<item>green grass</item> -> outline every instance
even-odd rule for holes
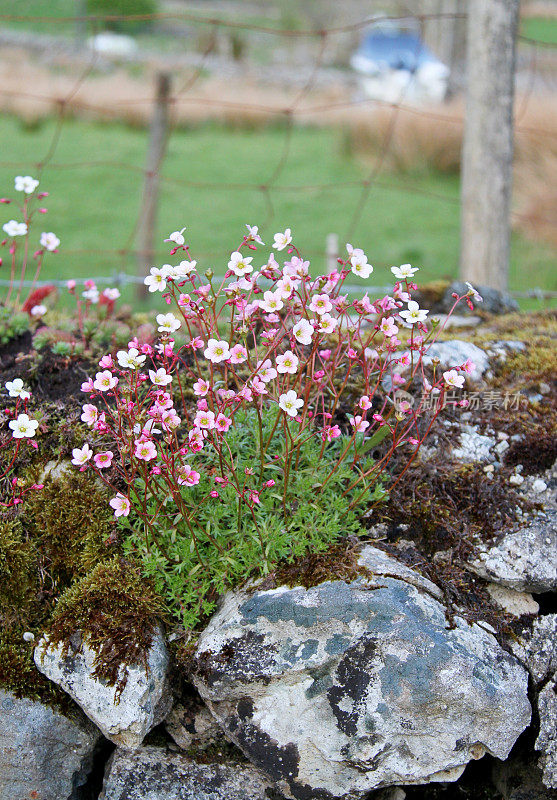
[[[535,41],[550,44],[557,45],[557,18],[533,17],[522,19],[520,31],[522,36]]]
[[[361,188],[340,184],[361,179],[369,169],[343,151],[340,133],[329,129],[295,128],[284,168],[268,196],[256,187],[270,181],[284,151],[285,130],[233,131],[213,124],[173,133],[163,167],[158,230],[158,261],[162,263],[168,251],[162,241],[169,232],[187,225],[187,236],[200,267],[222,274],[230,251],[240,243],[246,222],[259,225],[265,242],[272,243],[274,232],[291,226],[298,246],[311,259],[315,272],[323,271],[326,234],[336,231],[343,246],[354,214],[360,203]],[[41,188],[50,192],[47,215],[37,220],[42,229],[55,231],[62,241],[61,253],[48,257],[41,278],[81,278],[136,270],[135,256],[113,251],[133,249],[134,226],[138,215],[147,140],[147,132],[120,125],[67,120],[63,125],[54,154],[41,175]],[[411,176],[383,175],[371,188],[358,224],[348,240],[364,248],[376,269],[369,283],[381,285],[389,284],[389,265],[409,262],[421,267],[421,281],[457,276],[459,227],[458,178],[450,175],[418,174]],[[37,165],[48,151],[56,127],[52,119],[27,128],[14,117],[0,116],[0,195],[13,195],[13,175],[37,173]],[[555,288],[553,253],[549,248],[514,235],[510,281],[512,289]],[[12,207],[3,207],[1,222],[17,215]],[[318,188],[325,183],[339,188]]]

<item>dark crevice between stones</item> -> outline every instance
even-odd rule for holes
[[[69,800],[98,800],[102,790],[107,764],[115,749],[115,745],[111,742],[104,738],[101,738],[94,751],[91,760],[87,763],[90,768],[88,772],[84,774],[85,767],[74,779],[74,789]]]
[[[544,592],[546,593],[534,594],[533,596],[535,600],[539,605],[539,615],[557,614],[557,592]]]

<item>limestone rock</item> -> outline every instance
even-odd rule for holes
[[[190,703],[186,704],[177,701],[165,721],[165,728],[178,746],[185,750],[195,743],[202,747],[214,740],[222,737],[221,729],[205,705],[194,706]]]
[[[549,614],[536,618],[533,622],[531,630],[523,634],[520,641],[511,643],[513,651],[526,667],[537,685],[545,682],[557,673],[557,614]]]
[[[474,303],[475,309],[494,314],[505,314],[519,311],[519,307],[517,301],[509,294],[490,287],[482,286],[474,286],[482,298],[482,302],[478,304]],[[454,303],[453,293],[457,293],[460,297],[468,292],[468,288],[465,282],[459,281],[454,281],[447,288],[439,305],[440,310],[447,311],[451,308]],[[457,308],[459,313],[463,314],[467,313],[467,308],[462,301]]]
[[[25,699],[18,699],[10,693],[0,690],[0,800],[17,800],[35,797],[41,800],[74,800],[77,791],[86,781],[92,766],[95,749],[101,739],[101,734],[78,709],[70,718],[40,703]]]
[[[425,589],[416,588],[424,579],[415,572],[414,583],[394,576],[396,567],[386,564],[387,555],[369,546],[364,560],[372,571],[376,552],[376,579],[326,582],[308,589],[302,587],[229,593],[198,641],[193,678],[197,688],[229,738],[290,797],[348,798],[361,799],[371,790],[388,786],[457,780],[468,762],[488,752],[503,760],[530,719],[526,670],[500,647],[491,633],[457,618],[452,629],[447,623],[444,606]]]
[[[35,650],[34,659],[39,670],[68,693],[98,727],[106,737],[121,747],[133,749],[140,746],[146,734],[164,719],[170,709],[172,703],[167,676],[169,659],[162,631],[157,631],[147,656],[147,670],[144,664],[129,665],[126,685],[118,699],[114,685],[110,686],[92,675],[94,670],[95,652],[84,642],[76,652],[72,651],[64,658],[62,645],[52,646],[43,637]]]
[[[496,762],[493,769],[493,782],[496,788],[501,794],[503,800],[557,800],[557,791],[551,791],[543,784],[541,771],[524,756],[518,757],[513,757],[504,762]]]
[[[493,600],[502,608],[509,613],[517,617],[530,614],[537,614],[539,611],[539,605],[529,593],[519,592],[491,582],[487,587],[487,590]]]
[[[270,784],[250,765],[209,764],[197,763],[180,754],[168,753],[162,748],[147,746],[133,752],[117,750],[111,760],[99,800],[269,800],[266,791]]]
[[[535,744],[536,750],[540,751],[541,755],[538,763],[542,771],[542,781],[548,788],[557,789],[557,675],[542,688],[537,699],[540,724],[538,737]]]
[[[442,369],[446,369],[462,365],[469,359],[475,364],[473,371],[466,376],[474,383],[478,383],[489,368],[489,359],[486,352],[472,343],[462,340],[456,339],[434,343],[427,350],[423,360],[424,365],[431,364],[433,358],[439,359],[439,365]]]
[[[540,593],[557,590],[557,511],[549,508],[546,514],[539,514],[527,525],[516,531],[505,534],[494,547],[482,546],[479,557],[469,565],[480,576],[518,591]]]
[[[474,426],[467,425],[463,425],[461,429],[459,447],[452,448],[452,456],[456,459],[465,463],[482,463],[495,461],[495,457],[492,450],[496,443],[495,440],[488,436],[479,433]]]

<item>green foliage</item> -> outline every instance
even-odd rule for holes
[[[65,357],[70,356],[72,353],[74,348],[70,342],[62,341],[58,341],[53,344],[51,349],[53,354]]]
[[[109,16],[116,16],[121,17],[132,16],[151,15],[156,13],[158,9],[158,3],[154,0],[87,0],[86,6],[88,14],[100,17]],[[108,20],[103,23],[106,29],[118,32],[135,33],[151,26],[151,20],[134,20],[130,21],[122,20]]]
[[[364,483],[343,495],[357,475],[346,461],[332,471],[348,441],[342,437],[324,446],[318,435],[300,443],[298,450],[289,447],[291,454],[285,465],[286,439],[281,424],[273,432],[277,411],[269,408],[263,412],[262,441],[271,440],[263,470],[264,480],[274,479],[275,485],[261,492],[260,503],[252,506],[240,498],[232,485],[218,487],[219,499],[207,496],[216,486],[210,473],[218,473],[218,455],[211,447],[192,457],[191,465],[195,468],[195,458],[203,462],[202,477],[197,487],[183,487],[182,495],[188,507],[195,510],[195,529],[178,513],[173,500],[167,497],[167,523],[160,516],[149,532],[137,516],[121,520],[128,532],[125,549],[139,557],[146,575],[152,578],[158,591],[164,598],[171,613],[181,616],[186,627],[193,628],[214,608],[217,598],[230,587],[267,573],[273,565],[281,561],[292,562],[308,553],[320,553],[344,536],[361,532],[357,514],[370,499],[380,499],[384,493],[379,484],[366,492]],[[259,485],[260,463],[258,420],[255,410],[239,410],[235,416],[235,424],[226,435],[235,472],[247,495],[253,486]],[[145,485],[139,480],[135,488],[139,498],[143,496]],[[157,501],[153,498],[150,512],[154,513]],[[253,484],[246,470],[254,470]]]
[[[6,344],[12,340],[24,334],[29,328],[29,317],[23,313],[14,313],[12,309],[0,307],[0,344]]]
[[[161,602],[153,590],[151,583],[143,577],[134,562],[116,557],[98,565],[85,576],[75,583],[60,597],[53,614],[49,635],[54,642],[63,642],[68,646],[69,637],[78,630],[87,642],[97,653],[93,675],[115,686],[120,690],[125,686],[126,671],[121,669],[122,664],[135,664],[143,660],[152,640],[154,629],[163,610]]]

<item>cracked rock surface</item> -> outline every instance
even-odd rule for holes
[[[425,579],[374,547],[365,548],[362,558],[375,575],[348,583],[341,581],[326,582],[312,588],[295,587],[229,593],[200,638],[195,656],[194,684],[229,738],[291,798],[363,798],[370,790],[387,786],[457,780],[468,762],[488,752],[503,760],[530,720],[526,669],[501,648],[491,633],[456,617],[450,626],[443,606],[423,583]]]

